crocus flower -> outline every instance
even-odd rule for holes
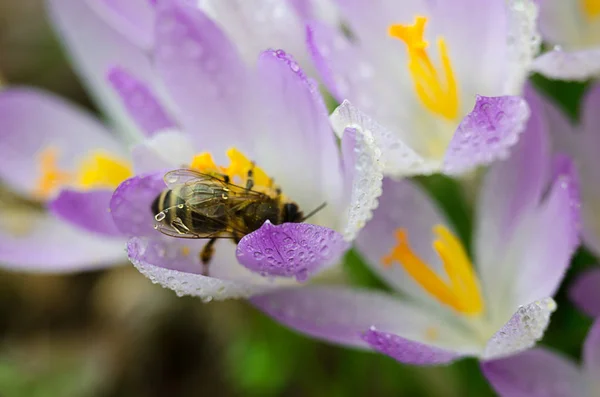
[[[115,227],[107,210],[112,192],[117,185],[132,174],[128,150],[101,123],[82,110],[53,95],[29,88],[9,88],[0,92],[0,179],[24,200],[39,202],[45,209],[31,210],[22,221],[24,228],[0,231],[0,262],[3,267],[19,270],[55,272],[91,269],[124,262],[126,258],[123,251],[125,238]],[[10,218],[17,215],[7,212],[2,216]]]
[[[337,343],[372,349],[405,363],[423,365],[447,363],[465,356],[474,356],[486,360],[510,355],[529,348],[542,336],[556,306],[552,298],[560,283],[578,241],[577,229],[578,217],[577,189],[571,164],[564,155],[551,162],[545,121],[536,110],[537,104],[532,102],[533,114],[526,131],[510,159],[494,164],[484,179],[479,198],[473,256],[471,257],[452,229],[451,225],[433,201],[411,182],[385,179],[379,207],[356,241],[359,250],[373,270],[393,289],[402,293],[402,297],[387,293],[339,287],[311,287],[271,292],[252,298],[254,304],[279,321],[302,332]]]
[[[539,28],[543,39],[552,49],[536,58],[532,66],[533,70],[537,71],[552,79],[577,80],[583,80],[600,75],[600,2],[596,0],[540,0]]]
[[[591,397],[598,396],[600,392],[600,383],[598,377],[600,370],[600,320],[596,320],[589,332],[583,346],[582,363],[581,367],[566,357],[559,353],[546,348],[536,348],[512,357],[488,362],[483,365],[483,371],[493,387],[501,397]]]
[[[183,295],[199,296],[206,300],[246,296],[285,284],[294,285],[337,263],[358,231],[369,218],[381,191],[382,174],[378,161],[379,151],[368,134],[350,131],[342,140],[340,153],[323,103],[314,82],[306,76],[298,64],[284,51],[267,50],[260,56],[255,66],[249,67],[221,29],[202,12],[181,2],[171,2],[158,5],[153,55],[157,77],[163,84],[178,114],[179,129],[160,133],[133,150],[134,166],[138,174],[120,185],[111,200],[111,213],[118,228],[132,237],[127,244],[128,257],[140,271],[154,281]],[[151,211],[152,203],[167,187],[180,182],[164,176],[166,171],[184,167],[207,173],[220,172],[243,186],[254,160],[254,189],[266,189],[273,178],[287,199],[295,202],[306,214],[326,202],[326,206],[305,223],[264,224],[256,231],[245,236],[237,246],[226,240],[217,241],[208,277],[203,274],[199,254],[208,240],[174,238],[160,233],[154,227],[164,217]],[[113,69],[110,76],[127,104],[130,87],[141,83],[125,70]],[[129,107],[137,119],[149,116]]]
[[[529,112],[526,102],[519,97],[531,61],[538,48],[539,40],[535,28],[536,8],[532,1],[520,0],[394,1],[353,0],[337,2],[351,32],[349,37],[321,22],[310,23],[307,39],[315,64],[324,83],[339,102],[346,100],[334,115],[338,134],[347,126],[372,128],[374,136],[384,148],[383,159],[387,174],[395,176],[436,172],[459,174],[507,155],[509,149],[517,140],[525,125]]]

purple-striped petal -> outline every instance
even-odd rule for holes
[[[294,277],[300,282],[305,281],[314,274],[338,262],[343,254],[349,247],[341,235],[333,230],[320,226],[303,223],[287,223],[280,225],[274,225],[267,220],[260,229],[243,237],[239,243],[236,252],[237,259],[245,267],[264,276]]]
[[[13,234],[7,230],[0,230],[0,267],[11,270],[47,273],[68,272],[73,272],[97,269],[126,263],[126,256],[124,252],[125,240],[120,238],[101,236],[96,233],[92,233],[65,222],[48,213],[33,213],[21,214],[12,210],[9,214],[1,214],[5,216],[9,216],[11,221],[19,222],[19,229],[26,229],[17,231]]]
[[[314,64],[322,81],[334,97],[340,102],[347,98],[357,98],[360,94],[364,98],[372,98],[376,97],[375,87],[373,83],[373,65],[367,63],[367,54],[362,53],[359,47],[350,42],[340,31],[317,21],[312,21],[307,27],[307,45]],[[363,69],[357,68],[357,61],[362,59],[364,63]],[[364,108],[367,103],[358,102],[357,106]],[[371,107],[375,104],[371,102]]]
[[[96,190],[83,192],[68,189],[60,191],[59,195],[48,204],[50,212],[64,221],[70,223],[87,231],[107,236],[121,236],[123,235],[115,225],[109,207],[113,191],[109,189]]]
[[[256,110],[263,116],[263,128],[247,136],[253,138],[254,154],[259,164],[267,173],[275,179],[287,196],[293,199],[304,211],[310,211],[325,202],[329,204],[318,216],[322,216],[338,206],[342,185],[339,154],[334,135],[329,123],[327,111],[315,82],[307,76],[291,55],[281,50],[267,50],[260,55],[257,66],[259,85],[258,98],[262,108]]]
[[[584,343],[583,352],[583,367],[591,379],[598,385],[600,385],[597,378],[600,373],[600,319],[596,319],[589,332]]]
[[[555,170],[561,172],[555,179],[546,199],[541,205],[531,222],[523,222],[523,224],[513,237],[513,246],[506,249],[513,254],[508,256],[508,260],[516,264],[515,270],[519,273],[513,283],[515,302],[521,304],[555,294],[570,263],[571,258],[580,241],[580,203],[577,182],[570,160],[566,168]]]
[[[244,106],[250,76],[235,48],[218,26],[198,8],[184,4],[184,0],[162,2],[158,7],[156,25],[156,41],[154,51],[154,58],[157,71],[179,111],[178,115],[185,129],[197,142],[197,146],[210,150],[216,157],[217,163],[228,147],[234,145],[243,150],[247,150],[247,145],[241,144],[251,139],[244,135],[247,129],[244,118],[244,112],[249,106]]]
[[[104,19],[106,23],[123,35],[123,38],[129,40],[138,47],[145,49],[151,48],[154,36],[154,8],[151,3],[151,0],[130,0],[126,1],[112,0],[86,0],[89,4],[100,17]]]
[[[447,174],[459,174],[480,165],[487,165],[500,158],[506,158],[510,148],[518,141],[520,133],[524,130],[530,114],[529,108],[525,100],[519,97],[512,96],[492,97],[477,96],[476,103],[472,112],[463,119],[455,133],[446,152],[443,169]]]
[[[556,310],[556,303],[550,298],[546,298],[521,307],[517,311],[510,319],[487,343],[483,353],[483,358],[487,360],[500,358],[512,355],[528,349],[534,346],[537,341],[541,339],[549,323],[551,314]]]
[[[443,330],[436,341],[449,346],[461,346],[470,343],[452,327],[445,323],[446,319],[431,312],[405,302],[392,295],[379,292],[336,286],[307,286],[300,288],[291,288],[269,292],[252,298],[251,302],[261,310],[283,324],[308,335],[336,343],[361,347],[369,347],[363,336],[372,326],[381,331],[403,336],[422,343],[427,339],[432,330]]]
[[[273,287],[266,283],[261,284],[243,280],[230,280],[217,277],[210,277],[199,274],[202,269],[198,256],[199,249],[205,241],[195,240],[190,241],[174,238],[166,240],[133,237],[127,244],[127,253],[130,260],[138,270],[154,283],[175,291],[178,296],[188,295],[202,298],[205,301],[235,298],[246,298],[257,293],[262,292]],[[228,250],[224,247],[220,247],[216,251],[210,268],[217,268],[221,265],[228,265],[232,263],[238,268],[243,269],[236,262],[232,251],[233,243]],[[191,244],[192,249],[188,249]]]
[[[348,241],[354,240],[358,233],[373,216],[373,211],[378,207],[378,199],[382,192],[383,169],[379,161],[380,157],[380,152],[371,136],[351,128],[347,128],[342,139],[342,146],[344,153],[343,159],[346,182],[350,184],[343,190],[348,193],[349,201],[347,219],[343,231],[344,238]],[[350,145],[352,149],[348,150]]]
[[[135,71],[137,77],[147,82],[153,82],[154,75],[149,56],[140,48],[123,38],[123,35],[116,31],[91,8],[88,1],[76,0],[48,0],[49,14],[62,42],[65,46],[76,69],[84,84],[90,89],[94,99],[98,101],[107,118],[116,125],[116,132],[134,140],[140,139],[141,135],[127,111],[120,102],[118,96],[106,80],[106,73],[113,66],[117,64],[129,70]],[[130,7],[128,2],[123,2],[122,7]]]
[[[600,268],[594,268],[578,276],[571,286],[569,291],[570,299],[586,314],[593,317],[600,317]]]
[[[152,136],[159,131],[176,127],[175,123],[163,107],[148,85],[139,80],[124,69],[119,67],[114,67],[108,71],[108,79],[121,98],[131,117],[137,124],[140,129],[148,136]]]
[[[454,352],[429,345],[409,340],[393,334],[378,331],[373,327],[363,335],[363,340],[370,345],[370,347],[379,352],[389,356],[402,363],[421,366],[447,364],[460,358],[460,355]]]
[[[500,397],[587,397],[585,390],[585,380],[580,371],[573,362],[559,354],[542,348],[537,348],[508,358],[486,362],[481,365],[484,374]]]
[[[550,145],[547,128],[541,106],[541,98],[534,93],[532,88],[528,87],[526,96],[532,112],[526,128],[508,159],[495,163],[490,169],[484,180],[477,207],[476,257],[479,263],[492,266],[496,262],[492,259],[497,255],[498,250],[502,251],[515,227],[523,216],[539,205],[543,193],[547,186],[550,161]],[[489,276],[489,283],[497,283],[496,276]],[[497,269],[489,269],[494,273]]]
[[[127,180],[120,184],[114,192],[110,204],[110,211],[114,222],[117,228],[124,234],[130,236],[156,236],[159,232],[154,229],[155,219],[151,209],[151,205],[154,199],[167,187],[163,179],[164,172],[157,172],[148,174],[138,175]]]
[[[532,69],[552,79],[583,81],[596,76],[600,75],[600,48],[592,48],[594,49],[574,50],[570,51],[558,49],[545,53],[536,58],[533,63]]]
[[[116,156],[125,156],[125,150],[107,129],[97,120],[84,110],[58,97],[42,91],[28,88],[12,88],[0,92],[0,178],[14,190],[29,196],[35,192],[41,173],[38,155],[45,149],[56,148],[58,166],[64,170],[75,171],[79,160],[90,151],[99,149]]]

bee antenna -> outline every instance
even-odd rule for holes
[[[308,214],[301,219],[301,222],[303,222],[309,218],[313,216],[325,207],[327,204],[328,203],[324,202]]]

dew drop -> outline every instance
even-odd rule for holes
[[[179,179],[178,176],[170,174],[166,178],[166,182],[169,183],[176,183],[178,180]]]
[[[155,220],[159,222],[160,222],[165,219],[166,215],[165,212],[162,211],[155,215]],[[158,226],[156,225],[154,226],[156,226],[155,228]]]
[[[254,258],[257,259],[261,259],[265,256],[264,255],[263,253],[259,251],[255,251],[253,255]]]
[[[202,297],[201,299],[203,303],[208,303],[212,301],[213,299],[213,297],[211,296],[204,296],[206,297]]]
[[[182,209],[184,208],[184,204],[179,204],[177,207],[177,208]]]
[[[268,255],[273,253],[273,249],[269,248],[267,248],[263,251]]]

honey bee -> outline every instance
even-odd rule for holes
[[[325,203],[305,217],[296,203],[285,199],[279,187],[266,188],[265,192],[253,190],[254,184],[252,168],[248,172],[245,188],[232,183],[228,175],[203,173],[188,169],[178,169],[165,174],[164,179],[168,187],[155,198],[151,206],[156,221],[155,228],[162,233],[171,237],[195,239],[210,239],[200,252],[200,260],[203,266],[203,274],[208,276],[208,266],[214,253],[214,244],[219,239],[231,239],[236,244],[246,235],[258,229],[268,220],[275,225],[290,222],[297,223],[302,222],[324,207]]]

